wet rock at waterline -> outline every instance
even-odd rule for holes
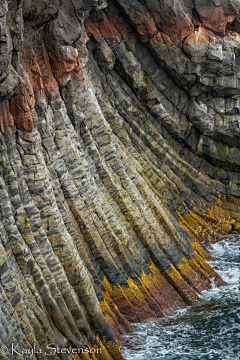
[[[167,0],[137,1],[116,1],[2,0],[0,6],[0,242],[0,304],[1,308],[0,357],[9,360],[21,355],[25,359],[123,359],[119,347],[124,335],[132,331],[131,323],[170,315],[180,308],[201,303],[201,291],[211,289],[213,278],[217,287],[226,284],[206,261],[213,259],[204,246],[240,229],[239,62],[240,39],[239,34],[239,5],[237,1],[178,1],[173,3]],[[27,349],[35,349],[32,354]]]
[[[239,320],[240,306],[239,288],[240,272],[240,240],[239,235],[232,235],[223,238],[225,239],[212,245],[210,250],[215,259],[212,265],[218,268],[218,273],[227,281],[228,285],[220,287],[213,286],[211,290],[202,293],[202,303],[198,306],[181,309],[172,316],[151,320],[144,323],[133,324],[135,332],[125,335],[125,341],[121,349],[124,356],[127,360],[137,359],[138,360],[147,360],[145,359],[157,360],[161,359],[168,360],[219,360],[227,359],[238,360],[240,352],[239,334],[240,326]]]

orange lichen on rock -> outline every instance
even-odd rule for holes
[[[205,247],[197,238],[197,241],[191,243],[192,247],[194,250],[195,254],[201,258],[201,259],[205,260],[205,264],[207,264],[206,261],[214,261],[214,258],[212,256]]]
[[[101,341],[100,338],[97,334],[96,339],[99,345],[87,343],[87,346],[83,349],[78,348],[74,347],[71,348],[72,351],[73,352],[66,357],[70,360],[120,360],[124,360],[123,356],[121,354],[120,347],[118,343],[117,338],[115,343],[106,341],[105,338]],[[70,348],[68,350],[70,353]]]

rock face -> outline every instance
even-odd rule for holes
[[[240,97],[239,93],[240,55],[240,3],[236,0],[149,0],[118,1],[86,0],[0,0],[0,206],[0,359],[27,359],[123,359],[118,346],[124,335],[132,330],[131,322],[170,315],[181,307],[201,303],[200,292],[211,288],[212,280],[219,286],[225,283],[206,261],[212,259],[204,245],[217,240],[224,234],[240,230]]]

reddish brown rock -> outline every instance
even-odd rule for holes
[[[95,25],[90,17],[85,20],[85,26],[87,33],[89,33],[93,35],[95,39],[101,38],[102,36],[101,32],[99,30],[96,25]]]
[[[29,132],[33,127],[34,110],[35,102],[34,94],[27,74],[23,72],[22,76],[20,80],[20,83],[15,92],[14,96],[11,97],[10,102],[10,111],[13,116],[15,125],[19,128],[22,128]]]
[[[42,88],[46,92],[47,96],[52,99],[56,98],[59,94],[58,83],[53,75],[50,63],[49,58],[43,38],[38,34],[29,26],[27,32],[29,41],[24,41],[21,51],[21,58],[24,69],[29,77],[30,81],[35,97],[38,97],[40,95]],[[38,48],[32,48],[33,39],[37,39]]]
[[[75,73],[77,74],[81,74],[82,72],[82,67],[80,63],[80,60],[78,56],[78,52],[76,48],[69,46],[62,46],[58,48],[56,54],[54,54],[50,53],[50,59],[52,67],[53,75],[62,86],[66,84],[71,78],[71,75]]]
[[[135,26],[138,32],[141,36],[142,41],[147,41],[151,39],[157,31],[157,29],[156,25],[152,16],[149,12],[139,11],[137,11],[133,13],[128,14],[132,22]]]
[[[196,0],[196,9],[199,15],[201,22],[202,26],[203,26],[208,29],[209,29],[218,34],[223,35],[225,34],[227,24],[232,22],[237,16],[238,14],[238,10],[233,8],[229,8],[229,4],[227,3],[220,7],[217,7],[210,3],[206,4],[201,1]]]
[[[194,31],[194,26],[192,20],[192,14],[188,12],[185,16],[181,16],[177,17],[173,16],[165,19],[163,19],[158,15],[160,14],[153,14],[153,16],[158,27],[161,31],[170,36],[171,40],[176,43],[178,44],[185,38]]]
[[[1,132],[5,134],[11,131],[11,127],[15,126],[14,125],[14,120],[9,110],[9,102],[10,101],[6,100],[0,103],[0,128]]]
[[[158,30],[162,31],[169,35],[174,42],[178,42],[183,40],[187,36],[194,30],[194,25],[192,19],[192,10],[194,7],[192,1],[186,1],[180,0],[176,3],[168,0],[161,1],[155,0],[141,2],[137,0],[130,2],[123,0],[118,1],[123,8],[142,37],[143,41],[151,39]]]
[[[105,39],[109,39],[117,35],[118,31],[108,15],[108,12],[101,10],[96,13],[92,14],[91,18],[88,19],[87,24],[86,30],[93,33],[96,38],[101,36],[105,38]]]

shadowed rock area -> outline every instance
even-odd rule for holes
[[[132,331],[131,323],[171,315],[178,309],[201,303],[200,293],[211,288],[213,280],[218,287],[225,283],[206,261],[213,259],[205,247],[225,235],[240,231],[240,76],[240,2],[236,0],[131,0],[40,0],[1,0],[0,7],[0,302],[0,359],[54,359],[121,360],[120,344],[124,334]]]

